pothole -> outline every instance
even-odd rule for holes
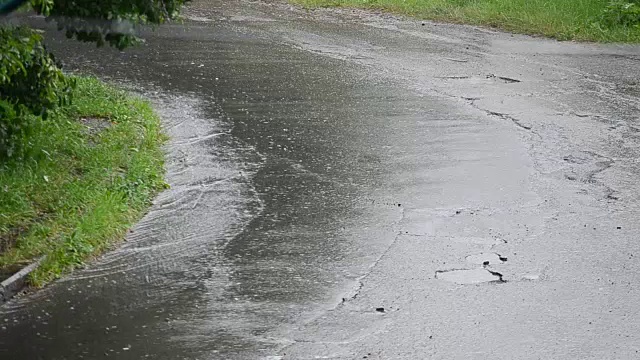
[[[490,283],[494,282],[499,283],[505,282],[502,278],[502,274],[488,270],[484,268],[480,268],[476,269],[454,269],[450,270],[436,271],[436,279],[452,282],[459,284],[469,284]]]
[[[466,261],[471,264],[483,265],[487,265],[498,264],[506,262],[507,258],[500,255],[496,253],[479,253],[481,254],[470,255],[466,257]]]

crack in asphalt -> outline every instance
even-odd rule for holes
[[[491,110],[480,107],[475,102],[481,98],[473,97],[459,97],[455,97],[463,100],[468,104],[475,109],[481,111],[487,115],[499,118],[499,119],[511,121],[514,125],[535,135],[540,141],[543,137],[536,131],[535,131],[531,125],[525,124],[519,119],[509,114],[504,113]],[[530,150],[532,150],[536,145],[532,142],[530,145]]]
[[[605,188],[605,194],[604,198],[610,200],[619,200],[619,198],[615,195],[616,191],[612,187],[608,185],[603,181],[596,179],[596,176],[611,168],[616,162],[613,158],[606,156],[590,151],[586,151],[584,152],[594,156],[606,159],[595,163],[598,168],[597,169],[587,173],[587,181],[592,184],[597,184]]]
[[[454,268],[443,270],[437,270],[434,275],[436,279],[455,282],[462,285],[474,284],[487,283],[506,283],[507,281],[503,279],[503,275],[498,272],[490,270],[485,266],[478,269],[458,268]],[[467,275],[465,279],[457,279],[453,280],[449,279],[441,279],[441,274],[448,274],[471,273],[476,273],[473,275]],[[491,280],[483,278],[477,278],[478,276],[477,272],[485,272],[485,271],[496,278]]]
[[[349,301],[356,299],[364,286],[364,281],[373,271],[378,265],[387,255],[394,246],[398,241],[401,236],[404,234],[399,230],[392,241],[390,243],[377,259],[371,264],[365,273],[356,279],[358,285],[354,288],[353,293],[341,298],[343,300],[332,309],[329,311],[332,311]],[[400,218],[391,225],[392,227],[397,226],[405,219],[406,212],[404,207],[400,206]]]
[[[572,68],[564,66],[558,66],[542,62],[532,62],[539,65],[549,66],[567,73],[576,75],[580,75],[583,80],[596,86],[598,90],[585,90],[593,93],[602,98],[617,102],[623,101],[628,104],[637,104],[638,98],[624,95],[615,90],[615,84],[607,81],[588,76],[591,74]],[[532,125],[525,122],[510,114],[480,107],[474,102],[481,99],[480,97],[464,96],[459,96],[445,89],[430,88],[426,89],[422,88],[421,91],[425,91],[449,98],[460,99],[465,101],[474,108],[481,111],[487,115],[512,122],[517,127],[536,135],[539,141],[544,140],[543,136],[534,130]],[[593,178],[599,173],[611,167],[615,163],[609,161],[604,164],[598,164],[599,168],[588,175],[589,183],[594,184],[596,182]],[[486,78],[500,81],[506,84],[520,83],[521,80],[505,76],[500,76],[493,74],[488,74]],[[597,182],[605,187],[605,198],[611,200],[618,200],[613,189],[602,182]],[[457,76],[436,76],[435,79],[441,79],[462,80],[472,78],[472,76],[463,75]],[[573,110],[569,113],[581,118],[602,118],[601,116],[576,112]],[[364,63],[356,59],[352,59],[346,53],[342,55],[347,55],[344,59],[354,61],[363,65],[368,66],[375,65],[370,63]],[[530,145],[530,151],[536,151],[535,148],[541,146],[533,141]],[[374,55],[366,57],[370,60],[376,60]],[[445,58],[445,60],[453,60],[450,58]],[[529,59],[527,62],[532,63]]]
[[[617,191],[603,181],[597,179],[597,176],[615,165],[616,161],[612,158],[593,151],[583,150],[580,153],[588,155],[588,157],[582,157],[574,155],[568,155],[563,157],[563,160],[569,164],[573,170],[570,174],[564,175],[566,179],[573,181],[577,180],[587,184],[595,185],[603,187],[605,189],[603,198],[611,200],[620,200],[615,194]],[[584,166],[596,168],[592,170],[582,170],[582,176],[579,176],[580,171],[574,171]]]
[[[487,75],[488,80],[489,79],[497,79],[502,81],[505,83],[519,83],[522,81],[520,80],[508,77],[500,76],[498,76],[494,74]]]
[[[504,113],[497,112],[489,110],[482,109],[480,109],[484,111],[489,115],[499,117],[499,118],[512,121],[515,125],[526,130],[531,130],[533,126],[529,125],[523,124],[520,120],[508,114]]]

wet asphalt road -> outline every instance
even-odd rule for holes
[[[306,12],[278,3],[198,1],[185,10],[185,24],[164,26],[146,36],[147,44],[123,53],[76,44],[55,36],[49,45],[70,68],[97,74],[141,93],[154,101],[171,137],[167,178],[172,188],[159,196],[149,214],[132,230],[123,246],[40,292],[9,302],[0,311],[0,359],[423,359],[631,359],[640,358],[640,222],[640,162],[640,47],[561,43],[467,27],[426,23],[349,11]]]

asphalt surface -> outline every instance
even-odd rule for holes
[[[0,309],[0,359],[492,359],[637,359],[640,351],[640,207],[640,47],[563,43],[469,27],[429,23],[349,10],[308,12],[280,3],[196,0],[185,10],[185,22],[145,33],[146,44],[123,53],[74,43],[55,35],[48,44],[71,69],[93,73],[140,92],[154,101],[171,137],[167,178],[172,188],[159,196],[149,214],[132,230],[123,246],[41,291],[9,302]]]

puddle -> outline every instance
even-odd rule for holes
[[[506,262],[507,258],[500,255],[496,253],[481,253],[474,255],[470,255],[466,257],[466,261],[471,264],[484,265],[498,264]]]
[[[477,269],[457,269],[440,271],[436,271],[436,279],[452,282],[459,284],[475,284],[493,282],[505,282],[502,278],[501,273],[493,272],[483,268],[479,268]]]

